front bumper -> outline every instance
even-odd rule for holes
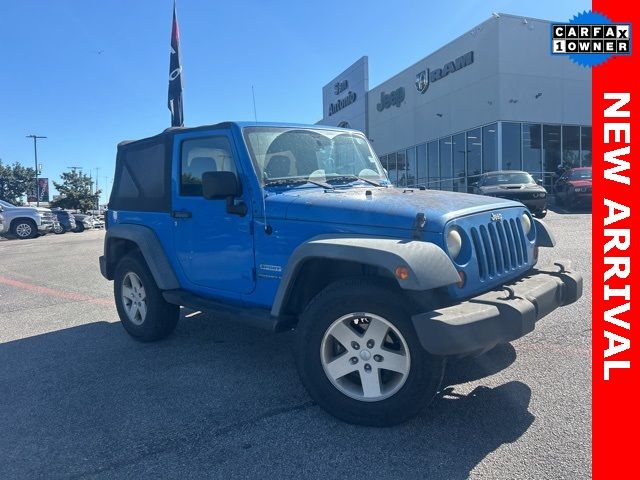
[[[579,193],[574,193],[569,196],[568,203],[572,205],[584,205],[592,203],[592,192],[581,192]]]
[[[547,209],[548,198],[547,194],[543,197],[532,198],[528,196],[525,198],[520,197],[516,194],[512,195],[490,195],[495,197],[513,201],[519,202],[523,204],[531,211],[543,211]]]
[[[521,201],[530,211],[535,212],[539,212],[547,210],[547,201],[546,197],[544,198],[533,199],[521,200]]]
[[[106,278],[107,280],[111,280],[107,272],[106,257],[104,256],[100,256],[99,259],[100,273],[101,271],[102,276]]]
[[[545,271],[534,269],[519,279],[496,289],[454,305],[412,316],[412,321],[422,346],[433,355],[462,356],[480,353],[487,350],[500,343],[505,343],[519,338],[534,330],[536,322],[557,308],[574,302],[582,296],[582,275],[571,271],[570,262],[565,261],[555,263],[559,271]]]

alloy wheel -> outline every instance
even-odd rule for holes
[[[139,326],[143,324],[147,314],[147,310],[146,293],[142,282],[137,274],[133,272],[128,272],[125,276],[122,285],[122,301],[128,318],[134,325]]]
[[[16,235],[21,238],[26,238],[30,237],[33,231],[31,225],[27,223],[22,223],[16,226]]]
[[[332,323],[326,331],[321,343],[320,353],[322,366],[328,379],[342,393],[357,400],[371,402],[379,401],[391,397],[403,386],[409,374],[411,363],[408,345],[401,333],[391,322],[377,315],[369,313],[357,312],[343,316]]]

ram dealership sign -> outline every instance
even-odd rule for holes
[[[437,68],[432,70],[428,68],[422,71],[417,74],[415,83],[417,90],[421,93],[425,93],[431,83],[433,83],[473,63],[474,59],[474,52],[471,51],[453,60],[448,62],[441,68]]]

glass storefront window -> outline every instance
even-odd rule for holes
[[[428,144],[427,150],[428,150],[427,160],[428,166],[428,183],[427,188],[434,189],[439,189],[440,187],[439,179],[440,179],[439,163],[438,150],[438,141],[433,141]]]
[[[492,124],[482,128],[482,156],[483,172],[488,172],[497,170],[498,161],[497,140],[497,124]]]
[[[561,129],[560,125],[549,125],[545,124],[543,127],[543,164],[545,175],[543,176],[545,187],[551,187],[559,173],[559,166],[561,162]],[[543,178],[539,176],[536,178]]]
[[[396,162],[396,153],[391,154],[387,155],[387,167],[389,179],[393,185],[397,185],[398,177],[397,167]]]
[[[397,186],[402,187],[406,187],[406,156],[404,150],[397,152]]]
[[[452,136],[453,173],[453,191],[467,192],[466,181],[465,155],[466,151],[465,134],[463,133]]]
[[[440,185],[440,189],[449,191],[453,189],[453,183],[452,179],[453,175],[452,160],[452,144],[451,137],[445,137],[439,141],[440,171],[441,180]]]
[[[379,159],[383,168],[388,172],[388,163],[386,154],[381,156],[379,156]]]
[[[523,155],[523,170],[530,173],[536,178],[540,176],[542,171],[541,158],[542,149],[541,148],[541,124],[525,124],[522,125]]]
[[[406,166],[407,164],[406,173],[406,187],[414,187],[416,184],[417,173],[416,164],[416,151],[414,147],[413,147],[406,150]]]
[[[576,126],[562,126],[562,162],[565,167],[570,168],[580,166],[580,127]]]
[[[482,167],[481,162],[482,152],[481,148],[482,144],[481,139],[481,130],[479,128],[466,132],[467,167],[468,177],[468,182],[473,183],[478,181],[479,176],[482,172]]]
[[[583,126],[581,129],[581,166],[592,166],[592,127]]]
[[[507,170],[522,170],[522,145],[521,124],[512,122],[502,122],[502,169]]]
[[[416,149],[417,176],[417,187],[426,186],[427,182],[427,165],[426,146],[424,143],[417,146]]]

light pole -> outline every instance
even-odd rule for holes
[[[37,139],[46,139],[46,136],[40,136],[32,134],[25,137],[33,139],[34,148],[35,170],[35,189],[37,206],[39,206],[39,193],[38,170],[37,147]]]
[[[99,190],[99,175],[100,167],[96,167],[96,192],[100,191]],[[100,212],[100,196],[98,193],[97,198],[97,207],[98,215]]]

